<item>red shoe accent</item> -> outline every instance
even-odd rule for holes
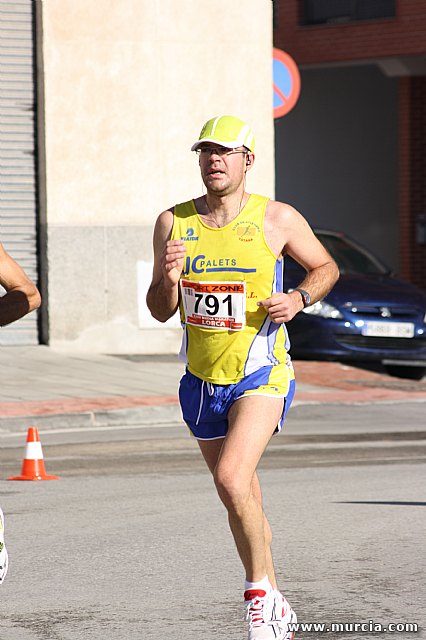
[[[246,601],[251,600],[257,598],[262,598],[266,596],[266,592],[263,590],[248,590],[244,592],[244,598]]]

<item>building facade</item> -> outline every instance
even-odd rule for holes
[[[212,3],[140,0],[0,0],[0,240],[40,286],[43,296],[42,310],[0,331],[0,344],[48,344],[56,348],[112,353],[155,353],[176,351],[181,336],[177,318],[163,325],[150,318],[144,298],[152,273],[152,229],[159,211],[202,192],[196,157],[188,151],[204,120],[221,113],[234,113],[251,122],[256,135],[256,163],[249,175],[248,189],[292,203],[316,226],[343,230],[375,251],[396,271],[418,286],[426,288],[426,0],[247,0],[242,12],[240,0],[222,0]],[[297,106],[273,125],[271,51],[273,45],[292,55],[302,72],[302,92]]]

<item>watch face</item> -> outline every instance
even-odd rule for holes
[[[297,292],[298,290],[301,295],[303,300],[304,307],[305,307],[309,306],[311,302],[311,298],[309,293],[302,289],[299,289],[298,287]]]

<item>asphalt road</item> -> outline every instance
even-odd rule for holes
[[[10,555],[10,571],[0,591],[0,640],[157,640],[246,639],[241,603],[242,571],[227,527],[226,516],[199,455],[196,443],[186,436],[182,424],[158,427],[58,430],[41,433],[47,471],[61,476],[59,481],[22,483],[3,480],[19,472],[25,444],[21,435],[0,433],[1,503],[6,515],[6,540]],[[415,623],[424,628],[426,603],[424,536],[426,521],[426,429],[423,403],[340,407],[321,405],[293,408],[285,434],[274,437],[261,463],[260,473],[267,511],[274,531],[274,553],[280,585],[297,612],[300,623]],[[371,632],[304,632],[297,634],[296,638],[378,638]],[[402,638],[425,638],[423,632],[390,634]]]

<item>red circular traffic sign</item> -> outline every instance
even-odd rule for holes
[[[278,118],[287,114],[295,105],[300,94],[301,83],[299,70],[295,62],[290,55],[279,49],[273,48],[273,98],[274,118]]]

